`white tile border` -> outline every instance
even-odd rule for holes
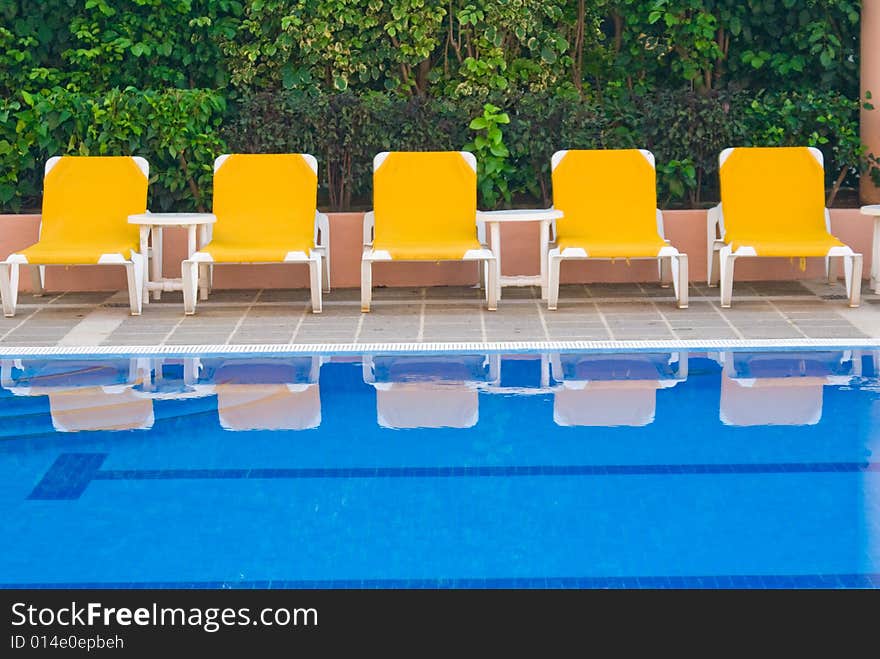
[[[692,351],[743,350],[767,351],[801,349],[880,349],[880,339],[801,339],[742,340],[738,339],[710,340],[605,341],[535,341],[479,342],[325,343],[228,345],[218,344],[193,345],[58,346],[28,347],[0,346],[0,357],[6,358],[38,356],[47,357],[94,357],[135,355],[166,356],[258,354],[324,354],[328,355],[422,353],[470,353],[577,352],[641,352],[686,350]]]

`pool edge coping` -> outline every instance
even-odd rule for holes
[[[621,341],[617,340],[551,341],[438,342],[393,342],[272,344],[203,344],[169,345],[69,346],[0,346],[0,358],[34,357],[96,357],[137,355],[154,356],[289,354],[356,355],[366,354],[487,353],[511,354],[545,352],[614,352],[725,351],[748,350],[752,351],[841,349],[880,349],[880,338],[844,339],[710,339]]]

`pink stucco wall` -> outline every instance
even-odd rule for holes
[[[374,266],[374,284],[378,286],[417,286],[470,284],[476,281],[477,271],[474,263],[394,263]],[[362,250],[362,213],[332,213],[331,218],[331,278],[333,287],[358,287],[360,280],[360,258]],[[241,266],[228,265],[215,268],[215,288],[279,288],[306,287],[308,283],[306,267],[301,265]],[[700,209],[664,212],[666,234],[675,246],[689,255],[690,275],[692,281],[706,280],[706,212]],[[655,262],[569,262],[563,264],[562,282],[605,282],[654,281],[658,277]],[[119,290],[125,288],[124,269],[113,266],[72,267],[55,266],[47,268],[47,289],[52,290]],[[532,274],[537,272],[539,260],[537,224],[516,224],[502,227],[502,262],[504,274]],[[806,271],[800,271],[798,262],[785,259],[740,259],[735,267],[737,280],[818,278],[824,274],[823,259],[808,259]],[[866,278],[870,270],[872,224],[869,217],[860,215],[858,209],[835,209],[831,211],[833,233],[865,256],[864,272]],[[0,258],[25,247],[37,240],[39,215],[0,215]],[[178,276],[185,249],[185,237],[182,230],[165,230],[165,276]],[[20,288],[27,291],[31,280],[23,271]]]

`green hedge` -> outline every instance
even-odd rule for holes
[[[641,94],[623,93],[600,101],[575,95],[543,94],[516,95],[489,99],[508,113],[511,122],[500,127],[513,169],[507,180],[515,204],[550,203],[550,156],[561,148],[649,148],[657,157],[659,194],[662,205],[700,207],[717,200],[717,155],[725,146],[807,145],[820,147],[825,155],[829,190],[844,182],[855,183],[861,163],[858,130],[858,102],[831,91],[822,93],[721,91],[707,94],[683,90]],[[407,99],[385,94],[311,96],[289,92],[264,92],[246,96],[234,106],[222,132],[231,149],[243,151],[308,151],[319,157],[321,189],[331,210],[369,205],[372,155],[386,149],[440,150],[461,148],[475,136],[467,124],[482,113],[483,100],[461,99],[455,102],[418,97]]]
[[[191,210],[210,207],[212,164],[214,157],[226,149],[218,133],[225,111],[225,100],[218,92],[201,90],[138,91],[133,89],[115,90],[99,95],[90,95],[56,89],[32,95],[24,92],[16,99],[0,101],[0,209],[16,211],[39,208],[43,165],[50,156],[66,154],[91,155],[139,155],[151,162],[149,207],[153,210]]]
[[[0,208],[15,211],[39,206],[43,162],[55,154],[140,154],[151,162],[151,209],[156,210],[189,210],[210,207],[212,159],[223,151],[260,152],[310,152],[318,158],[322,205],[336,211],[370,206],[372,157],[381,150],[459,150],[476,136],[469,121],[482,114],[484,102],[491,101],[508,114],[511,122],[501,125],[508,169],[503,176],[513,204],[550,204],[550,156],[560,148],[649,148],[657,157],[660,205],[701,207],[717,200],[717,154],[730,145],[814,145],[825,152],[828,190],[855,182],[862,162],[858,130],[858,103],[835,92],[822,93],[722,91],[698,94],[688,90],[618,94],[598,100],[572,94],[544,93],[452,101],[375,92],[358,95],[350,92],[313,95],[294,92],[260,92],[247,95],[227,108],[218,92],[199,90],[148,92],[126,89],[97,96],[57,90],[0,102]],[[483,208],[493,206],[483,197]]]

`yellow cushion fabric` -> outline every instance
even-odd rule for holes
[[[233,154],[226,159],[215,173],[213,211],[217,218],[213,228],[212,241],[199,251],[211,254],[215,262],[282,262],[289,251],[302,251],[307,254],[314,246],[314,227],[317,198],[317,176],[301,154]]]
[[[634,150],[570,150],[552,172],[554,208],[563,211],[564,217],[557,221],[557,245],[562,250],[570,247],[584,249],[588,256],[602,258],[655,257],[666,244],[657,231],[656,214],[656,188],[654,168],[640,151]]]
[[[374,174],[375,250],[386,250],[393,259],[412,260],[459,260],[469,250],[482,248],[477,238],[476,219],[476,173],[459,152],[394,152],[389,154]]]
[[[128,215],[146,212],[148,180],[131,157],[84,157],[64,156],[58,161],[45,177],[40,239],[38,243],[20,252],[33,264],[96,264],[103,254],[120,254],[128,260],[132,251],[139,251],[139,227],[127,222]]]
[[[769,147],[765,148],[735,148],[720,169],[721,194],[725,232],[724,239],[735,250],[743,246],[753,246],[759,256],[805,257],[826,255],[829,249],[844,244],[826,230],[824,211],[824,176],[822,167],[806,147]]]

